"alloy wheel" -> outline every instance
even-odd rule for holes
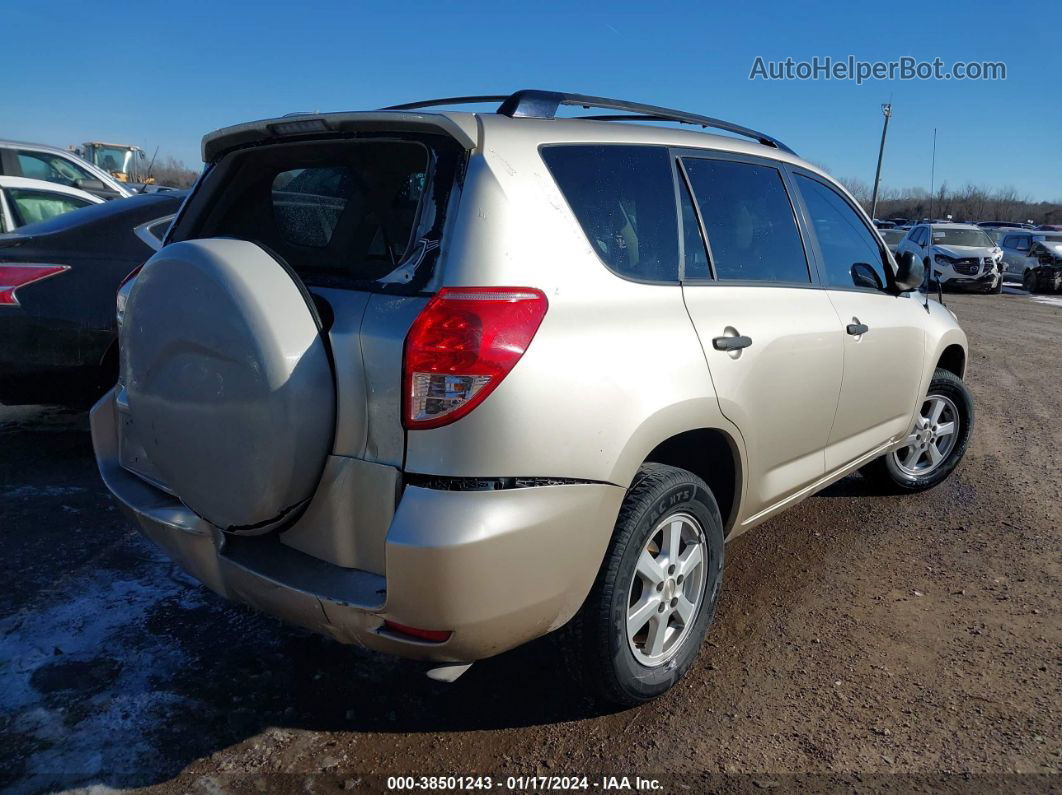
[[[914,428],[905,441],[905,445],[891,454],[898,469],[908,476],[921,477],[937,469],[947,458],[959,437],[960,419],[958,409],[953,401],[943,395],[930,395],[923,404]]]
[[[645,667],[661,666],[677,653],[695,623],[703,601],[709,550],[704,531],[697,519],[688,513],[676,513],[668,516],[658,523],[642,549],[628,593],[626,628],[629,646],[636,660]]]

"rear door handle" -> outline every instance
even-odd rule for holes
[[[713,345],[716,350],[725,351],[730,351],[739,350],[751,346],[752,342],[751,338],[747,336],[721,336],[713,339]]]
[[[846,329],[848,334],[854,336],[858,336],[867,333],[869,330],[869,326],[862,323],[851,323],[853,324],[848,324]]]

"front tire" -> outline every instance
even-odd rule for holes
[[[566,629],[566,652],[570,667],[597,700],[618,706],[634,706],[663,694],[683,677],[695,660],[718,601],[723,561],[723,526],[717,503],[704,481],[687,471],[649,462],[640,468],[621,508],[613,537],[594,585],[581,610]]]
[[[1031,270],[1025,270],[1023,277],[1023,286],[1026,291],[1032,294],[1037,292],[1037,281],[1036,274]]]
[[[874,484],[889,492],[921,492],[939,485],[953,472],[963,457],[968,446],[974,422],[973,399],[963,381],[951,372],[937,368],[915,424],[902,447],[880,458],[863,468],[863,475]]]

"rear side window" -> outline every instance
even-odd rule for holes
[[[173,231],[173,241],[202,237],[233,237],[261,244],[286,261],[307,285],[370,288],[382,281],[396,288],[404,284],[414,289],[428,281],[437,254],[447,205],[464,149],[444,136],[410,134],[387,139],[327,140],[256,147],[231,153],[213,168],[195,193],[186,215]]]
[[[866,287],[858,279],[858,271],[855,266],[861,264],[869,265],[877,275],[879,285],[884,286],[887,282],[883,260],[883,252],[874,235],[853,208],[840,194],[816,180],[797,173],[796,179],[818,241],[825,269],[824,277],[827,285],[839,287]]]
[[[21,226],[48,220],[59,215],[93,204],[93,202],[77,197],[49,191],[30,189],[12,188],[7,191],[10,208],[15,217],[16,225]]]
[[[638,280],[676,282],[678,278],[678,230],[673,177],[667,150],[661,147],[610,145],[555,145],[541,148],[542,157],[594,249],[605,264],[620,275]]]
[[[709,252],[717,279],[793,283],[811,283],[810,272],[791,203],[780,172],[771,166],[736,161],[689,158],[683,160],[708,238]]]

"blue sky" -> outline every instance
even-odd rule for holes
[[[96,139],[130,141],[198,166],[200,137],[216,127],[293,111],[362,109],[427,97],[546,88],[633,99],[717,116],[768,132],[837,176],[872,182],[882,118],[879,105],[891,99],[894,109],[883,172],[886,187],[928,187],[933,127],[938,128],[936,183],[1011,186],[1033,199],[1062,200],[1062,2],[926,4],[868,3],[714,3],[390,2],[172,0],[165,2],[10,0],[3,5],[0,68],[7,79],[0,100],[0,137],[64,145]],[[1006,81],[749,81],[749,72],[757,55],[770,60],[848,57],[871,61],[912,56],[921,60],[1004,61],[1008,74]]]

